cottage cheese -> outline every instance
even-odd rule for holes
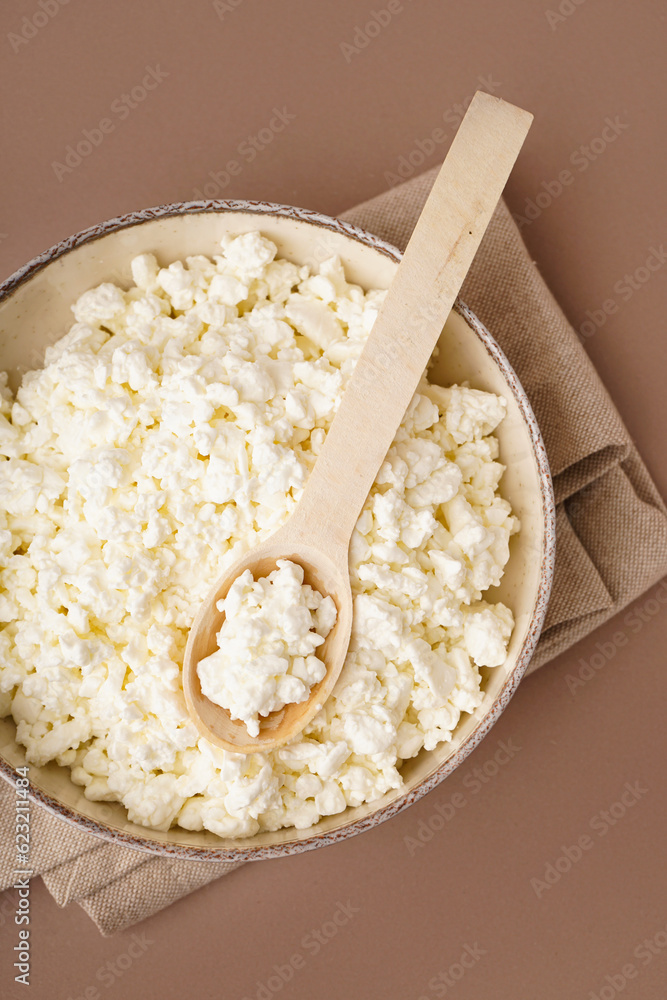
[[[304,584],[304,573],[302,567],[288,560],[278,560],[277,569],[264,578],[255,581],[249,568],[232,583],[226,598],[217,603],[218,610],[226,615],[217,637],[218,650],[197,663],[197,672],[203,694],[211,701],[227,709],[232,719],[244,721],[251,737],[259,735],[260,719],[288,704],[304,702],[309,696],[311,687],[322,680],[326,673],[325,663],[315,653],[335,624],[337,613],[333,599]]]
[[[502,398],[464,386],[441,387],[421,382],[352,533],[350,561],[355,616],[349,653],[335,689],[323,708],[292,743],[268,754],[230,754],[202,739],[187,714],[180,680],[186,635],[201,602],[224,568],[283,524],[297,503],[384,296],[349,283],[337,258],[322,262],[318,273],[276,257],[276,246],[255,232],[223,239],[219,256],[197,256],[162,267],[150,253],[132,262],[133,285],[127,291],[108,283],[83,294],[75,305],[72,330],[47,350],[44,369],[27,373],[14,401],[5,386],[0,393],[0,700],[0,711],[12,714],[29,762],[64,764],[90,800],[120,800],[135,823],[163,830],[173,825],[235,838],[294,825],[300,828],[401,787],[401,762],[450,739],[462,712],[472,712],[482,701],[480,668],[501,664],[513,625],[511,610],[483,599],[484,590],[499,583],[517,522],[497,488],[503,471],[493,431],[506,411]]]

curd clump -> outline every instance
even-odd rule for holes
[[[226,597],[216,605],[226,615],[217,637],[218,650],[198,662],[197,670],[202,692],[211,701],[227,709],[232,720],[243,720],[251,737],[258,736],[260,718],[289,704],[304,702],[309,696],[311,687],[322,680],[326,673],[325,663],[315,653],[335,624],[337,613],[333,599],[304,584],[304,573],[302,567],[288,560],[278,560],[277,569],[264,578],[254,579],[249,568],[233,582]]]

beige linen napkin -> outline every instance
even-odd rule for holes
[[[667,573],[667,511],[612,402],[567,321],[537,272],[505,205],[501,201],[463,288],[462,297],[501,344],[526,390],[542,431],[551,465],[557,503],[557,560],[553,592],[544,631],[529,669],[536,669],[605,621]],[[31,865],[61,907],[76,900],[106,936],[144,919],[197,888],[233,870],[238,864],[179,861],[153,856],[108,843],[54,817],[32,803]],[[346,213],[344,218],[404,249],[435,176],[435,169]],[[0,889],[12,884],[14,854],[5,835],[0,848]],[[0,818],[5,832],[13,816],[14,793],[10,786],[0,782]]]

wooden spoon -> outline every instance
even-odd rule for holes
[[[438,175],[345,392],[296,509],[282,528],[231,566],[207,596],[191,628],[184,656],[183,685],[188,711],[203,737],[224,749],[241,753],[268,751],[292,740],[312,719],[330,695],[344,663],[350,639],[353,610],[348,564],[348,553],[351,535],[371,488],[413,396],[489,222],[534,116],[497,98],[478,91],[470,105]],[[272,713],[261,722],[258,737],[250,737],[244,722],[231,720],[227,711],[203,696],[196,669],[199,661],[217,649],[216,637],[225,617],[215,606],[226,595],[233,581],[248,568],[256,579],[274,571],[278,559],[288,559],[304,567],[304,582],[335,600],[338,621],[318,651],[328,670],[323,680],[311,688],[309,699]]]

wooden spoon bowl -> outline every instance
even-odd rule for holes
[[[261,719],[259,735],[251,738],[244,722],[231,719],[227,711],[209,700],[202,692],[196,667],[200,660],[217,650],[217,636],[226,615],[217,610],[217,602],[225,597],[235,579],[248,568],[256,579],[267,576],[276,569],[278,559],[288,559],[304,569],[304,583],[334,600],[337,612],[336,622],[316,654],[328,665],[343,663],[349,643],[353,612],[346,546],[334,547],[327,553],[300,534],[296,513],[283,528],[235,562],[206,598],[190,631],[184,659],[183,688],[188,711],[199,731],[208,741],[237,753],[267,752],[285,743],[292,733],[302,731],[321,708],[333,690],[339,671],[328,669],[324,678],[311,688],[308,699],[300,703],[291,703]]]

